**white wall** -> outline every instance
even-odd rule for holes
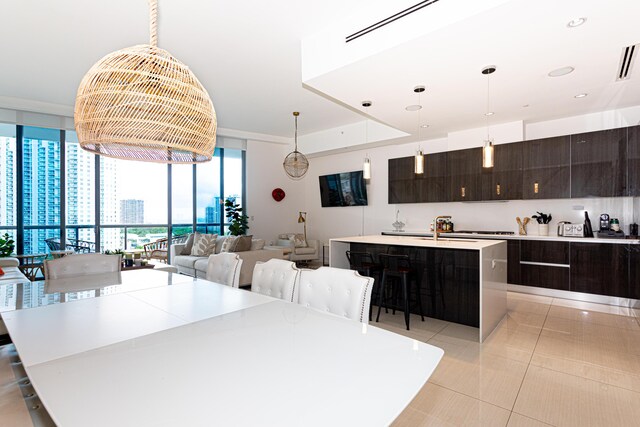
[[[285,145],[252,140],[247,140],[246,168],[247,178],[247,212],[249,216],[249,234],[270,241],[274,241],[279,233],[302,232],[302,226],[297,223],[298,211],[304,211],[305,205],[304,192],[304,181],[295,181],[287,177],[282,166],[283,159],[292,149]],[[282,188],[287,195],[281,202],[277,202],[272,198],[271,193],[274,188]]]
[[[435,215],[451,215],[456,229],[518,231],[515,216],[532,216],[537,210],[554,215],[550,230],[555,233],[557,221],[583,222],[585,210],[589,212],[593,226],[597,229],[597,219],[600,213],[608,213],[613,217],[619,218],[624,230],[628,233],[628,224],[639,221],[640,202],[633,198],[599,198],[496,202],[465,202],[388,205],[388,159],[414,155],[418,143],[388,146],[311,158],[311,169],[303,181],[304,204],[308,213],[308,236],[325,241],[333,237],[367,234],[378,234],[384,230],[391,230],[397,208],[407,230],[426,230]],[[333,173],[361,170],[365,153],[369,155],[372,165],[372,178],[367,186],[369,205],[365,207],[347,207],[321,208],[318,176]],[[529,139],[546,136],[588,131],[637,124],[640,117],[640,107],[558,120],[548,122],[549,131],[544,123],[524,124],[524,133]],[[420,142],[425,152],[430,153],[481,145],[481,141],[469,139],[464,144],[456,133],[455,147],[451,147],[448,138]],[[505,138],[518,133],[517,125],[504,124]],[[528,228],[530,234],[537,234],[537,228],[534,224]]]

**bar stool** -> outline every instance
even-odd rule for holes
[[[350,269],[356,271],[363,276],[374,278],[374,285],[373,287],[369,313],[369,320],[372,321],[372,316],[371,309],[377,296],[376,292],[380,293],[380,286],[379,286],[382,269],[381,265],[375,262],[371,253],[367,252],[361,252],[346,250],[346,255],[350,265]]]
[[[416,276],[416,272],[411,265],[410,259],[408,255],[402,255],[380,254],[379,256],[382,266],[382,278],[380,284],[378,298],[378,310],[376,322],[378,322],[383,303],[386,310],[388,297],[384,297],[385,292],[388,282],[394,286],[400,286],[402,291],[403,305],[401,306],[393,305],[394,315],[396,309],[404,311],[405,322],[407,330],[410,330],[410,286],[411,282],[415,283],[415,293],[421,318],[424,322],[424,317],[420,289],[420,282]],[[396,289],[392,288],[393,290],[391,298],[397,304],[398,295]]]

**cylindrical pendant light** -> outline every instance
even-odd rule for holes
[[[371,179],[371,161],[367,154],[365,154],[365,157],[363,165],[363,177],[366,181]],[[368,144],[368,118],[365,123],[365,144]],[[372,102],[368,101],[366,106],[370,106]],[[365,102],[363,102],[363,106],[365,106]]]
[[[493,142],[489,134],[489,117],[494,114],[490,110],[490,89],[489,85],[490,75],[496,71],[496,67],[492,65],[482,68],[482,74],[487,76],[487,109],[485,114],[487,122],[487,139],[484,141],[482,153],[482,168],[490,168],[494,167],[494,151]]]
[[[369,158],[370,157],[365,157],[363,165],[363,177],[366,181],[367,180],[371,179],[371,162]]]
[[[414,173],[417,174],[423,174],[424,172],[424,156],[423,152],[420,148],[415,155]]]
[[[418,94],[417,115],[417,124],[418,140],[420,140],[420,132],[421,126],[420,111],[422,108],[420,96],[422,92],[426,90],[425,86],[419,85],[414,88],[414,92]],[[414,160],[414,174],[424,174],[424,155],[422,150],[419,147]]]
[[[494,149],[493,144],[491,140],[485,140],[483,148],[483,157],[482,164],[483,168],[492,168],[494,165]]]

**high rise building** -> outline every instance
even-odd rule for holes
[[[222,211],[225,210],[220,196],[214,196],[212,205],[210,205],[205,207],[205,223],[220,223],[222,216]]]
[[[144,201],[137,199],[126,199],[120,201],[120,224],[144,224]]]
[[[23,211],[25,227],[34,225],[41,226],[59,225],[60,211],[60,144],[55,137],[47,137],[48,129],[41,132],[43,136],[37,135],[32,138],[24,137],[23,142]],[[25,229],[24,253],[47,253],[46,239],[59,237],[59,228],[37,228],[33,229]]]
[[[15,196],[15,137],[0,136],[0,208],[0,225],[5,226],[16,226]]]

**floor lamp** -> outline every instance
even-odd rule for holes
[[[301,211],[299,212],[298,223],[303,223],[304,225],[304,237],[305,243],[307,242],[306,225],[306,220],[307,212],[303,212]]]

